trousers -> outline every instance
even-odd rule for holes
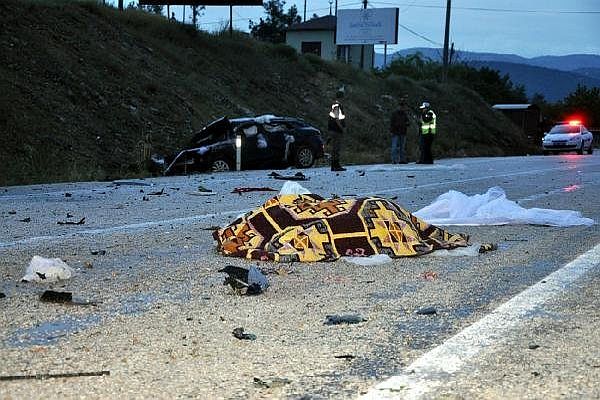
[[[405,150],[406,146],[406,135],[402,134],[393,134],[391,137],[391,158],[393,164],[402,163],[406,162]]]

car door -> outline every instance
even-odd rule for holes
[[[285,163],[286,157],[286,150],[291,133],[288,125],[282,122],[271,122],[273,123],[264,124],[263,126],[266,138],[269,145],[271,161],[271,164],[278,165]]]

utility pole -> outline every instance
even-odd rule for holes
[[[448,50],[449,42],[450,16],[451,14],[451,0],[447,0],[446,18],[445,29],[444,39],[443,62],[443,72],[442,81],[445,82],[447,81],[448,65],[449,57],[449,48]]]
[[[123,11],[124,4],[124,0],[119,0],[118,3],[118,9],[121,11]]]
[[[360,64],[360,69],[362,70],[364,67],[364,57],[365,49],[364,45],[365,44],[361,45]],[[363,9],[367,9],[368,0],[363,0]]]
[[[304,7],[303,18],[303,22],[306,22],[306,14],[307,0],[304,0]],[[331,5],[330,8],[331,10]]]

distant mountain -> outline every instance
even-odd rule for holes
[[[600,79],[600,68],[579,68],[574,70],[573,71],[573,72],[586,76],[598,79]]]
[[[588,87],[600,87],[600,55],[577,54],[562,56],[543,56],[531,58],[527,58],[513,54],[503,54],[456,51],[451,62],[462,62],[477,68],[488,67],[499,71],[501,75],[508,74],[512,82],[524,86],[528,97],[530,97],[535,93],[541,93],[549,101],[561,100],[567,95],[575,90],[578,84],[582,84]],[[387,57],[388,64],[399,55],[403,57],[419,52],[425,57],[437,61],[441,61],[443,52],[440,48],[411,48],[401,50]],[[375,64],[379,67],[383,66],[383,54],[376,53]]]
[[[523,85],[529,98],[536,93],[541,93],[548,101],[556,101],[561,100],[576,89],[579,83],[588,87],[600,87],[600,79],[587,76],[571,72],[522,64],[502,62],[473,61],[467,64],[477,68],[488,67],[499,71],[501,75],[508,74],[513,83]]]
[[[463,62],[480,61],[505,62],[523,64],[565,71],[572,71],[583,68],[600,68],[600,55],[588,54],[578,54],[559,56],[542,56],[530,58],[523,57],[515,54],[506,54],[462,51],[459,50],[454,52],[453,61]],[[429,58],[435,61],[441,61],[443,52],[442,48],[411,48],[401,50],[387,57],[388,64],[395,57],[399,55],[404,57],[419,52],[425,57]],[[383,54],[377,53],[375,63],[377,67],[383,66]]]

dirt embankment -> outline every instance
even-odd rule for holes
[[[415,106],[426,97],[438,111],[440,131],[434,149],[439,156],[523,154],[527,146],[514,126],[490,109],[477,94],[459,86],[417,82],[399,77],[385,79],[336,63],[327,63],[315,57],[298,56],[287,46],[259,43],[237,32],[232,39],[226,34],[209,34],[136,10],[122,12],[90,2],[37,2],[5,0],[0,7],[0,185],[76,180],[111,179],[124,176],[147,175],[145,162],[150,154],[175,150],[204,124],[220,116],[239,116],[266,113],[299,116],[324,129],[329,104],[337,88],[344,84],[348,90],[345,102],[350,128],[344,157],[346,162],[385,162],[389,160],[388,118],[399,97],[406,94]],[[409,139],[409,158],[417,155],[416,130],[413,126]]]

